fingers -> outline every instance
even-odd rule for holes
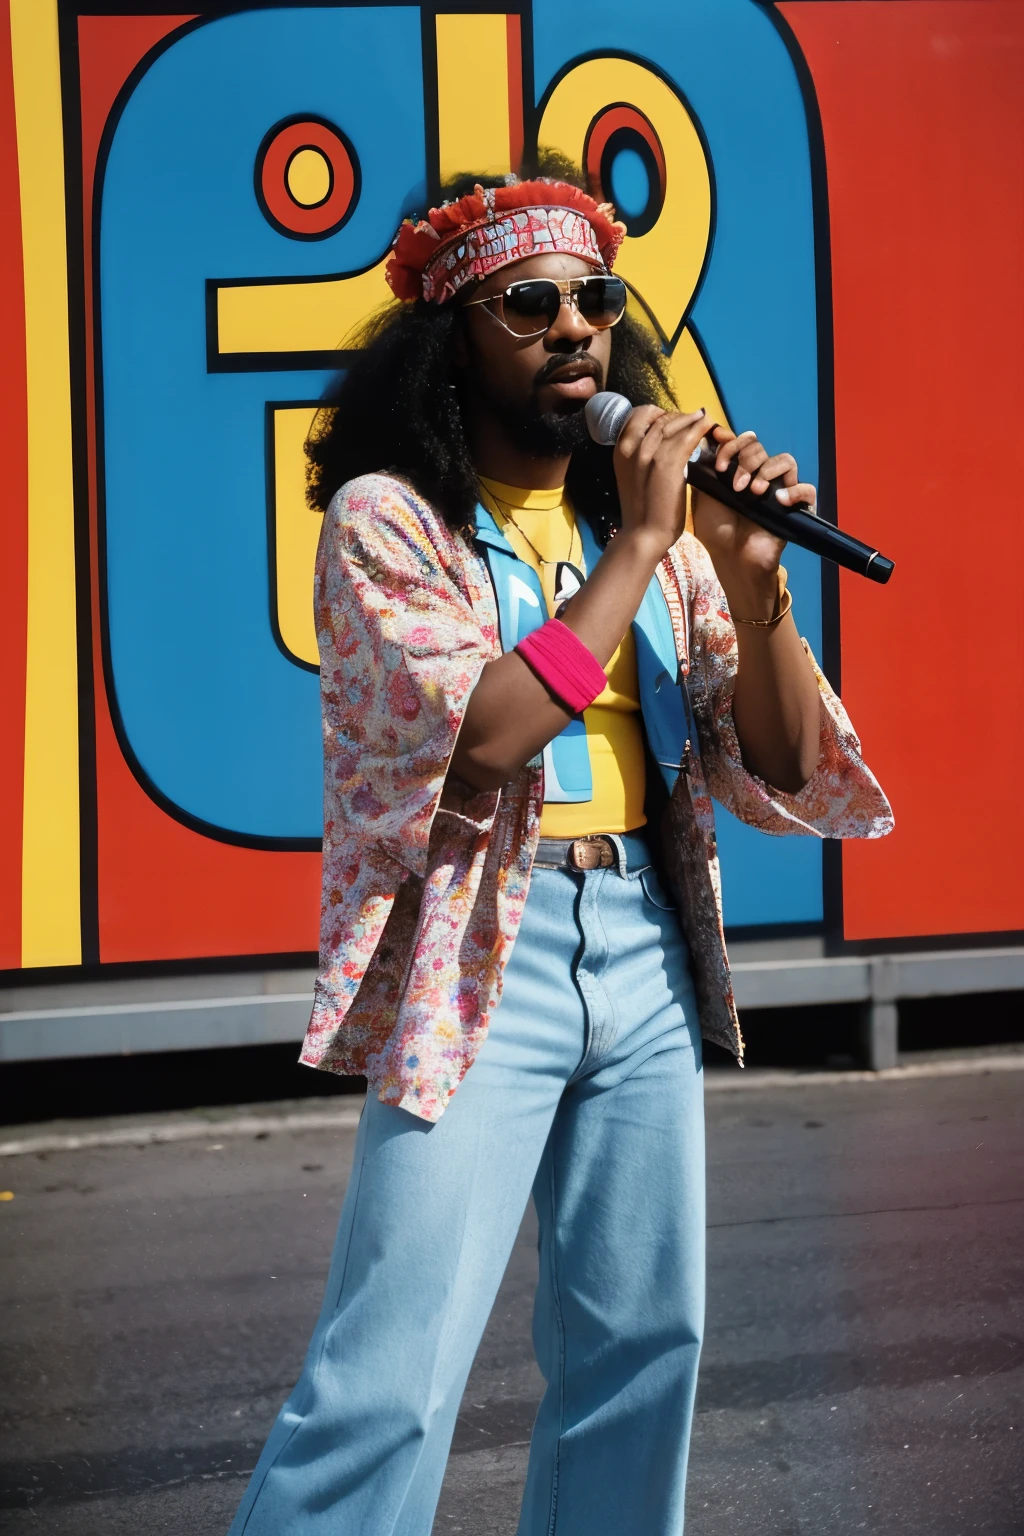
[[[757,464],[752,463],[748,466],[751,471],[751,488],[755,494],[763,494],[773,480],[781,479],[784,485],[795,485],[799,478],[795,459],[789,454],[782,454],[769,457],[765,450],[761,449],[762,456]]]
[[[613,461],[620,494],[620,501],[628,500],[640,505],[649,471],[649,457],[640,458],[647,438],[653,434],[655,442],[660,437],[661,429],[658,424],[667,413],[654,406],[646,405],[634,409],[614,448]]]
[[[697,423],[706,421],[706,410],[702,408],[696,411],[688,413],[669,413],[666,417],[665,435],[673,436],[682,431],[686,431]]]
[[[792,454],[781,454],[770,456],[753,431],[747,431],[720,443],[716,457],[716,469],[721,473],[734,464],[733,488],[739,492],[749,486],[755,494],[764,494],[773,482],[781,481],[783,486],[792,489],[800,484],[797,463]],[[794,497],[793,502],[804,498]]]
[[[705,431],[705,411],[686,414],[665,413],[646,434],[637,456],[638,460],[648,466],[670,464],[681,474],[683,465],[699,442]]]
[[[715,462],[715,467],[717,471],[721,472],[727,469],[729,465],[744,449],[753,445],[758,447],[756,435],[753,431],[747,431],[738,435],[732,435],[719,446]],[[715,432],[716,438],[723,429],[719,427]]]
[[[631,532],[643,529],[659,538],[667,549],[681,535],[685,522],[687,461],[710,428],[704,410],[688,413],[664,412],[647,405],[634,411],[618,441],[613,459],[623,518],[623,530]]]
[[[814,510],[818,493],[814,485],[800,481],[797,463],[792,454],[784,453],[771,456],[757,438],[756,433],[748,431],[735,435],[722,426],[715,426],[708,434],[716,446],[715,468],[721,473],[733,468],[733,488],[740,492],[748,486],[755,494],[762,495],[773,487],[780,506],[790,508],[805,504]]]
[[[790,507],[805,503],[813,508],[816,504],[816,487],[808,483],[799,482],[795,485],[782,487],[776,491],[776,499],[785,506]]]
[[[615,451],[620,462],[633,478],[634,484],[645,480],[652,466],[668,444],[672,445],[671,459],[674,465],[682,454],[684,463],[705,433],[706,412],[702,410],[684,414],[665,412],[654,406],[646,405],[634,410],[620,436]]]
[[[634,408],[618,438],[615,451],[620,459],[629,460],[635,457],[646,435],[656,421],[669,414],[652,405],[642,405]]]

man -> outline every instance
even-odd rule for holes
[[[380,319],[309,444],[312,501],[326,509],[315,580],[326,754],[322,966],[303,1061],[332,1071],[365,1073],[370,1085],[322,1311],[300,1381],[276,1423],[233,1527],[233,1536],[428,1536],[464,1383],[532,1187],[541,1231],[534,1341],[547,1386],[532,1438],[519,1536],[677,1536],[682,1531],[685,1472],[703,1318],[703,1142],[700,1031],[742,1053],[724,953],[710,794],[763,832],[880,837],[892,819],[843,710],[797,636],[776,538],[696,495],[687,532],[686,461],[711,426],[704,413],[675,411],[662,357],[647,331],[625,314],[626,290],[610,271],[623,233],[612,212],[566,181],[511,181],[472,190],[400,231],[388,274],[401,303]],[[715,427],[718,463],[758,493],[781,479],[791,502],[815,499],[792,458]],[[588,441],[582,408],[606,384],[638,405],[613,453]]]

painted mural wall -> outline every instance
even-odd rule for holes
[[[321,769],[311,573],[320,520],[304,503],[302,443],[318,398],[345,359],[352,329],[389,296],[381,274],[394,228],[456,171],[508,171],[528,144],[556,147],[586,165],[629,227],[618,266],[670,357],[680,397],[795,453],[829,513],[898,562],[889,588],[842,577],[799,550],[786,554],[801,629],[842,690],[897,813],[897,832],[882,844],[845,847],[767,838],[719,815],[727,924],[754,933],[803,928],[861,942],[1024,930],[1021,683],[1024,672],[1021,494],[1005,435],[1023,411],[1024,7],[1019,0],[714,0],[711,10],[690,0],[537,0],[515,11],[440,11],[408,5],[269,5],[173,16],[131,5],[4,0],[0,16],[0,204],[4,496],[0,572],[0,967],[10,969],[307,953],[317,945]]]

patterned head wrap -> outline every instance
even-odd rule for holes
[[[483,277],[511,263],[533,255],[555,252],[575,255],[597,267],[611,268],[626,228],[616,221],[612,205],[601,204],[571,184],[547,179],[520,182],[512,178],[505,186],[486,189],[477,184],[472,194],[430,210],[426,220],[402,222],[384,275],[398,299],[422,298],[440,304],[453,297],[464,284]]]

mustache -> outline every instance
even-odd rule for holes
[[[601,365],[587,354],[582,352],[555,354],[546,360],[535,376],[534,387],[538,388],[549,381],[554,374],[572,365],[579,376],[589,375],[601,383],[603,372]]]

